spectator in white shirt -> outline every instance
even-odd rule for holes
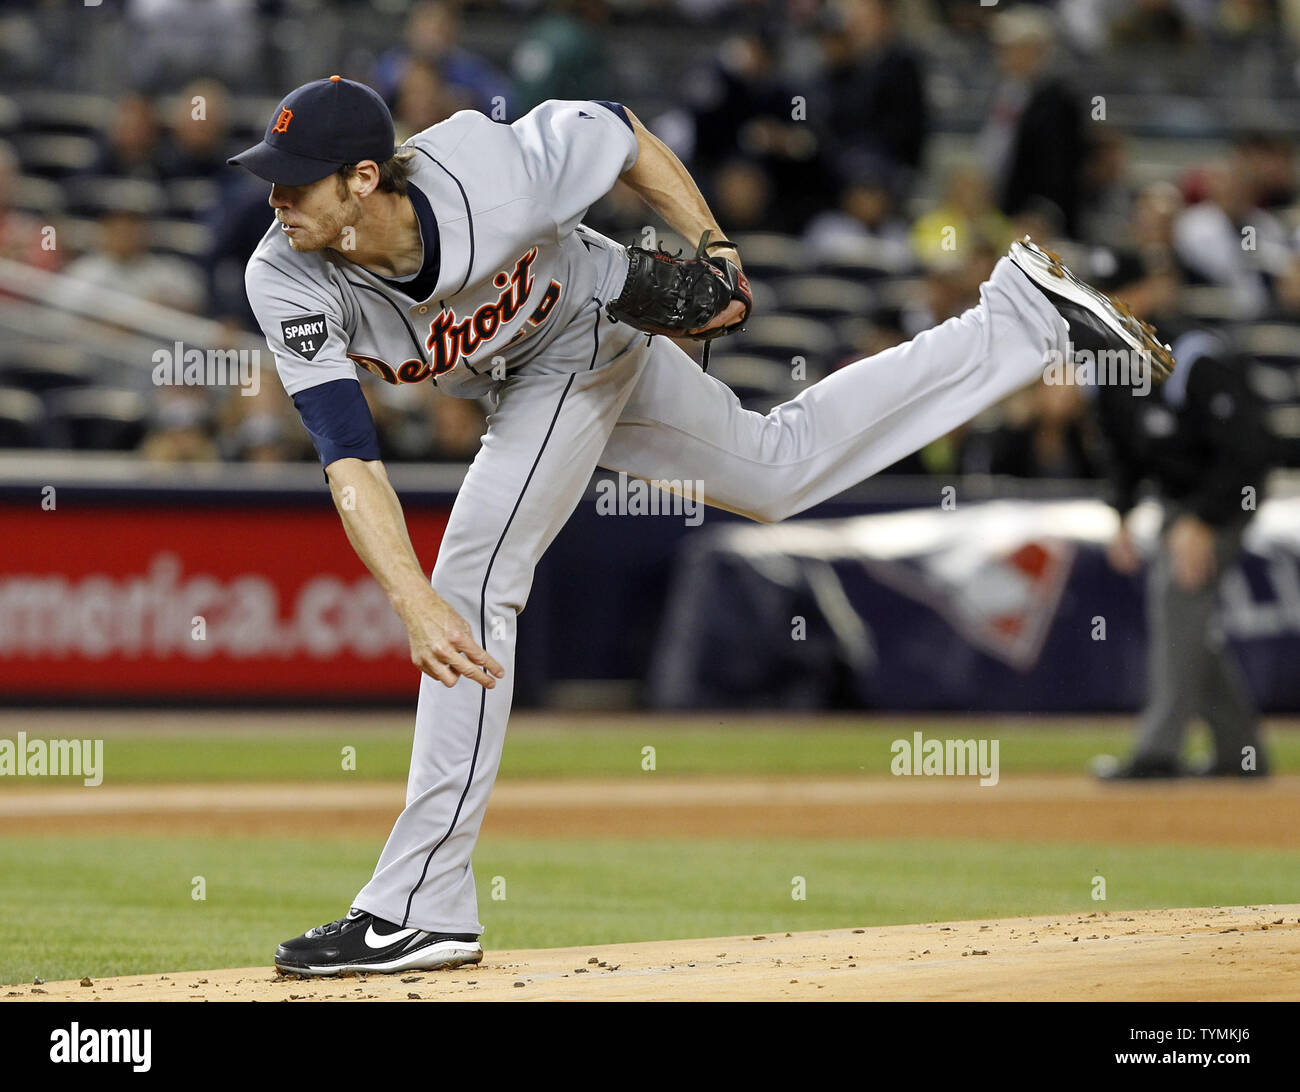
[[[181,259],[150,252],[148,248],[148,221],[140,211],[131,208],[106,211],[100,222],[96,249],[71,262],[66,271],[68,276],[78,282],[67,298],[70,305],[93,303],[96,294],[105,289],[132,296],[145,301],[193,313],[201,312],[205,303],[202,280],[197,270]]]

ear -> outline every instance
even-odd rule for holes
[[[379,165],[374,161],[366,160],[358,163],[349,181],[349,186],[355,196],[359,198],[365,198],[377,189],[380,176]]]

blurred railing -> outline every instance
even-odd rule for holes
[[[0,259],[0,329],[60,342],[145,369],[153,364],[152,354],[159,345],[173,346],[177,341],[187,346],[266,350],[265,341],[214,321],[99,286],[89,293],[84,284],[64,274],[48,272],[12,260]]]

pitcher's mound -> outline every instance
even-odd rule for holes
[[[276,976],[269,967],[203,971],[10,987],[4,1000],[223,1001],[348,1000],[785,1000],[1184,1000],[1189,1001],[1300,1000],[1300,905],[1109,912],[976,922],[956,922],[737,937],[627,943],[559,949],[487,951],[482,965],[449,971],[312,979]]]

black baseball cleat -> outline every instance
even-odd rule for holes
[[[1099,755],[1089,763],[1090,772],[1099,779],[1105,781],[1141,781],[1174,779],[1187,776],[1187,772],[1176,760],[1141,756],[1135,756],[1127,760],[1122,760],[1110,755]]]
[[[481,962],[483,954],[477,935],[432,933],[415,928],[403,928],[353,908],[346,917],[311,930],[278,946],[274,962],[279,973],[320,976],[348,973],[448,969]]]
[[[1176,366],[1171,347],[1160,340],[1154,328],[1136,317],[1123,303],[1114,300],[1075,277],[1055,253],[1039,247],[1026,236],[1021,240],[1011,243],[1009,258],[1049,300],[1069,324],[1073,347],[1094,352],[1119,350],[1137,355],[1138,360],[1149,363],[1152,376],[1157,382],[1166,379]]]
[[[1269,763],[1261,755],[1253,768],[1243,768],[1240,762],[1209,760],[1203,760],[1192,765],[1189,771],[1191,776],[1199,778],[1228,778],[1252,780],[1268,778],[1270,772]]]

